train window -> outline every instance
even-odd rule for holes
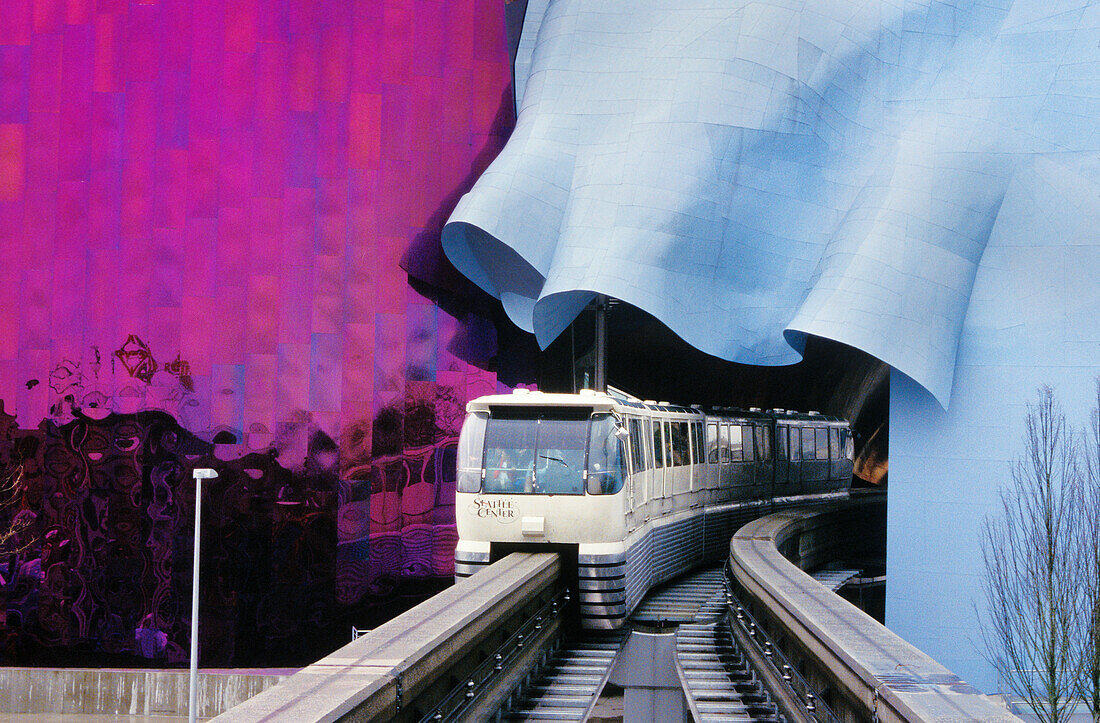
[[[786,460],[788,457],[788,448],[787,444],[788,440],[788,428],[785,426],[777,426],[776,431],[776,460]]]
[[[743,449],[743,457],[744,461],[754,461],[756,457],[754,453],[753,440],[753,427],[749,426],[742,427]]]
[[[486,492],[521,493],[525,491],[528,477],[533,469],[538,419],[511,419],[491,418],[487,421],[485,440],[485,477],[484,488]]]
[[[481,485],[485,430],[488,414],[483,412],[473,412],[467,415],[460,434],[457,452],[457,474],[456,486],[459,492],[479,492]]]
[[[813,429],[804,427],[801,432],[802,436],[802,456],[803,460],[811,460],[815,458],[815,438]]]
[[[639,426],[642,433],[642,437],[639,444],[642,448],[644,459],[644,468],[649,469],[653,467],[653,458],[650,446],[650,421],[642,418],[639,422]]]
[[[830,458],[836,460],[841,458],[840,431],[838,428],[829,428],[829,436]]]
[[[719,439],[719,462],[724,464],[731,462],[732,439],[731,441],[730,425],[726,423],[720,424]],[[737,429],[739,435],[739,428],[733,427]]]
[[[654,457],[654,464],[656,468],[662,468],[664,465],[664,446],[661,427],[661,422],[655,420],[651,422],[652,430],[652,437]]]
[[[713,464],[719,462],[718,423],[707,423],[707,461]]]
[[[641,429],[641,423],[639,419],[633,418],[629,418],[630,434],[630,443],[632,463],[632,472],[637,473],[644,471],[645,467],[644,441]]]
[[[618,423],[614,416],[609,414],[596,414],[592,416],[588,451],[587,490],[589,494],[615,494],[622,489],[626,474],[625,464],[621,440],[617,437]]]
[[[730,458],[726,461],[734,461],[738,462],[742,461],[742,431],[740,426],[736,425],[727,425],[729,440]]]
[[[669,425],[670,436],[669,449],[671,457],[670,466],[682,466],[688,464],[690,460],[689,452],[688,427],[688,422],[670,422]]]
[[[579,494],[583,493],[582,474],[585,452],[584,441],[584,434],[587,423],[568,420],[550,419],[543,417],[538,423],[533,489],[527,490],[544,494]]]
[[[754,428],[754,436],[756,445],[757,457],[762,461],[769,461],[771,457],[770,430],[762,426],[758,426]]]
[[[533,418],[504,418],[493,416],[486,422],[484,466],[485,473],[483,490],[488,493],[537,494],[582,494],[584,490],[582,477],[589,423],[587,419]]]
[[[790,435],[789,456],[790,461],[795,462],[799,462],[801,459],[801,440],[800,429],[796,427],[791,427],[789,430]]]
[[[705,460],[704,449],[705,449],[703,423],[697,422],[692,424],[693,435],[692,439],[693,447],[693,463],[701,463]]]
[[[816,459],[821,460],[825,460],[829,459],[828,439],[828,430],[823,428],[819,428],[815,430],[816,446]]]

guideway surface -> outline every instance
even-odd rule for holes
[[[442,699],[452,676],[460,679],[476,662],[484,646],[534,603],[540,604],[559,585],[560,565],[558,556],[550,553],[514,553],[478,574],[460,582],[213,720],[237,723],[282,720],[304,723],[339,720],[346,716],[355,720],[417,720],[417,709],[431,706],[420,701]]]
[[[830,538],[850,529],[852,520],[868,516],[862,505],[884,504],[884,499],[854,500],[813,509],[781,511],[746,524],[731,540],[729,563],[740,598],[758,610],[757,619],[770,628],[774,637],[796,642],[794,654],[802,657],[837,694],[833,708],[843,705],[855,720],[900,721],[1020,721],[1015,715],[961,680],[958,676],[845,600],[785,558],[778,550],[809,547],[814,539]]]
[[[619,659],[624,645],[632,632],[628,629],[609,632],[583,630],[573,632],[539,669],[532,671],[531,683],[519,690],[501,711],[500,719],[510,721],[584,721],[590,716],[602,690]],[[693,571],[655,589],[640,603],[630,619],[630,626],[663,629],[711,618],[726,610],[722,572],[720,568]],[[737,702],[744,706],[739,696]]]
[[[792,693],[774,675],[777,640],[790,660],[822,672],[806,679],[840,694],[838,715],[845,720],[1020,720],[976,691],[785,559],[778,549],[821,550],[820,546],[798,544],[797,534],[811,535],[809,543],[837,533],[828,515],[848,509],[841,505],[772,514],[743,527],[730,542],[730,590],[721,570],[698,570],[653,591],[630,617],[630,634],[577,631],[571,638],[562,619],[563,584],[560,557],[550,553],[515,553],[470,577],[218,718],[227,721],[417,720],[439,716],[441,720],[585,721],[607,680],[624,688],[624,720],[645,720],[638,710],[657,711],[674,697],[681,714],[699,721],[762,721],[819,719],[808,687],[793,691],[795,706],[803,702],[802,715],[792,715]],[[899,668],[909,672],[905,680],[896,679]]]
[[[768,691],[759,679],[751,661],[742,651],[730,633],[726,619],[729,607],[724,575],[721,566],[695,570],[653,590],[639,605],[630,619],[633,629],[623,661],[613,680],[622,684],[625,690],[625,720],[690,718],[711,723],[726,721],[741,723],[752,721],[777,723],[778,710]]]

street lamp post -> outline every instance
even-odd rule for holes
[[[189,723],[195,723],[196,719],[197,697],[197,675],[199,622],[200,543],[201,519],[201,492],[203,479],[212,479],[218,476],[215,470],[208,468],[197,468],[192,471],[195,483],[194,541],[193,552],[193,578],[191,624],[190,670],[189,691]]]

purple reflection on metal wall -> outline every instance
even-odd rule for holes
[[[479,299],[438,255],[439,227],[457,198],[495,155],[512,124],[503,4],[494,0],[419,1],[257,0],[72,0],[65,2],[0,2],[0,337],[0,472],[23,471],[27,486],[13,514],[33,515],[33,548],[4,562],[5,662],[46,659],[54,652],[135,655],[174,663],[187,646],[191,507],[189,469],[202,461],[224,475],[211,493],[211,582],[202,601],[213,622],[203,637],[203,663],[242,665],[308,659],[311,633],[406,594],[409,580],[439,585],[451,575],[454,538],[451,460],[464,401],[500,387],[488,365],[497,340]],[[216,433],[229,432],[238,443],[211,457]]]

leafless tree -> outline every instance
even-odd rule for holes
[[[1081,695],[1091,711],[1094,721],[1100,721],[1100,377],[1096,381],[1096,405],[1091,411],[1089,424],[1084,434],[1083,447],[1083,476],[1081,541],[1080,546],[1081,584],[1084,595],[1084,620],[1086,627],[1083,637],[1083,655]]]
[[[1001,514],[986,519],[981,546],[987,576],[983,581],[987,623],[981,630],[987,658],[1009,687],[1024,698],[1044,723],[1057,723],[1069,719],[1078,702],[1083,600],[1078,557],[1080,479],[1077,468],[1077,446],[1066,425],[1065,416],[1050,387],[1040,387],[1037,402],[1028,405],[1025,423],[1025,452],[1012,467],[1011,484],[1001,490]]]

